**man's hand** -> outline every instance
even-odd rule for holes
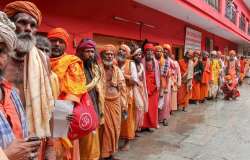
[[[160,92],[159,96],[162,97],[164,96],[164,92],[162,88],[160,91]]]
[[[177,89],[179,89],[181,86],[182,85],[177,85]]]
[[[168,89],[164,89],[164,94],[168,94]]]
[[[140,76],[138,77],[140,81],[143,81],[143,76]]]
[[[73,114],[69,114],[66,118],[69,123],[73,121],[74,117]]]
[[[40,140],[27,142],[28,141],[23,140],[19,140],[15,139],[4,151],[4,152],[9,159],[10,160],[28,160],[32,158],[36,158],[38,154],[39,153],[37,153],[40,146]]]

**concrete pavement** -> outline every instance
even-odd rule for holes
[[[165,127],[162,126],[153,133],[143,133],[143,136],[135,140],[131,144],[131,149],[127,152],[120,152],[115,156],[123,160],[250,160],[250,85],[244,84],[240,87],[241,97],[235,101],[225,101],[221,99],[217,101],[208,101],[204,104],[190,105],[186,113],[180,111],[175,113],[174,114],[169,121],[169,126]]]

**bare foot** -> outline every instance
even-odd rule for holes
[[[163,124],[163,126],[168,126],[168,123],[166,119],[164,119]]]
[[[135,135],[135,137],[141,137],[140,133],[136,132]]]
[[[130,147],[129,144],[129,142],[127,143],[122,147],[119,149],[122,151],[128,151]]]

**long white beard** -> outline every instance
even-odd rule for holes
[[[18,34],[20,35],[17,35],[17,45],[15,50],[17,50],[12,52],[11,51],[10,56],[13,58],[19,60],[23,60],[25,55],[30,52],[33,47],[35,46],[36,42],[35,37],[31,35],[22,34]],[[25,53],[23,54],[17,55],[19,54],[16,53]]]
[[[16,49],[18,52],[29,53],[33,47],[36,43],[35,39],[32,35],[31,39],[25,38],[27,39],[23,38],[19,38],[18,36]]]

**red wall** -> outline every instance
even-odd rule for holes
[[[214,46],[218,46],[222,51],[226,45],[231,49],[236,49],[237,45],[225,39],[218,37],[199,28],[193,26],[182,21],[152,9],[136,3],[130,0],[125,0],[121,1],[115,0],[98,1],[98,0],[87,1],[75,0],[73,4],[66,0],[58,0],[48,1],[50,0],[37,1],[33,0],[43,13],[43,21],[40,30],[45,32],[54,27],[63,27],[70,32],[72,38],[74,38],[78,41],[84,37],[92,37],[94,32],[96,33],[134,39],[139,39],[139,26],[133,23],[126,23],[113,20],[114,16],[124,17],[124,18],[135,21],[139,21],[156,26],[155,28],[143,27],[142,34],[142,39],[146,38],[153,42],[164,43],[169,43],[173,44],[184,45],[185,31],[186,26],[190,26],[202,32],[202,48],[205,49],[205,37],[209,36],[214,39]],[[10,1],[6,0],[0,0],[0,8],[1,8]],[[71,45],[68,50],[72,53],[74,51]]]

